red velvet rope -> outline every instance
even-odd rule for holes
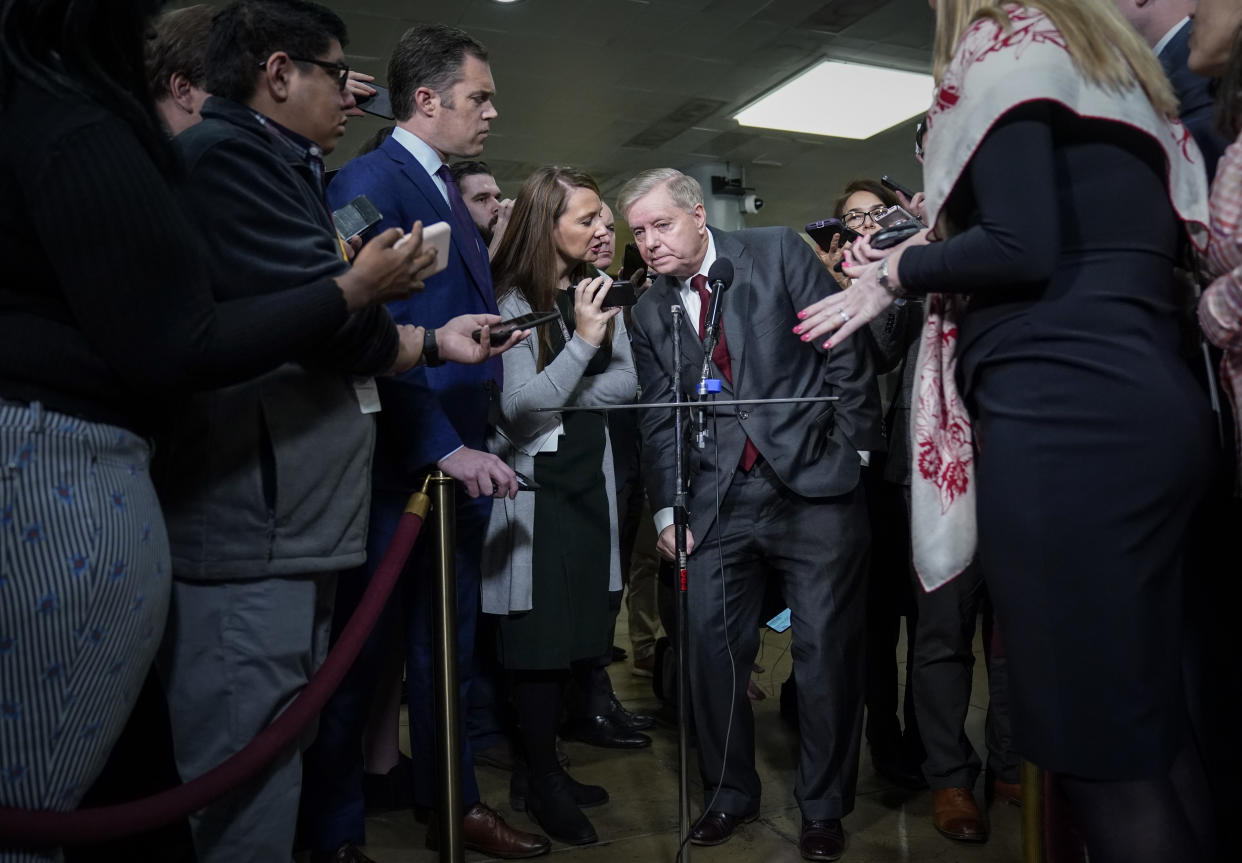
[[[30,847],[72,845],[107,841],[153,829],[194,812],[238,787],[260,771],[299,734],[311,719],[317,716],[354,661],[392,591],[419,534],[424,518],[408,511],[402,517],[386,552],[359,604],[323,664],[290,706],[241,750],[215,768],[189,782],[149,797],[122,804],[63,812],[6,808],[0,808],[0,838],[6,847]]]

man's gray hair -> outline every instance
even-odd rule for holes
[[[672,168],[659,168],[646,171],[627,181],[618,196],[617,209],[622,218],[628,220],[628,212],[635,202],[660,186],[665,184],[674,204],[687,212],[692,212],[696,205],[703,204],[703,195],[700,183],[692,177]]]

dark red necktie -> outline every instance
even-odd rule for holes
[[[731,368],[731,359],[729,354],[722,319],[717,326],[718,335],[717,342],[712,354],[712,361],[720,370],[726,381],[732,385],[733,379]],[[707,277],[701,273],[692,278],[691,285],[698,294],[700,301],[700,308],[698,330],[700,340],[704,339],[708,312],[712,295],[707,285]],[[759,452],[751,440],[747,437],[739,465],[743,471],[750,471],[758,460]]]

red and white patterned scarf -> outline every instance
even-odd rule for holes
[[[1014,3],[1005,6],[1011,23],[1008,29],[987,18],[976,22],[962,35],[952,62],[935,93],[928,119],[924,173],[926,212],[938,238],[950,237],[958,226],[950,225],[943,207],[981,142],[999,119],[1020,104],[1042,100],[1057,102],[1082,117],[1117,121],[1146,133],[1164,147],[1168,158],[1170,199],[1198,247],[1206,245],[1206,183],[1202,157],[1187,128],[1156,113],[1140,87],[1117,92],[1086,81],[1074,64],[1061,33],[1042,11]],[[914,565],[924,589],[930,591],[957,577],[973,560],[977,543],[973,436],[970,419],[955,385],[957,324],[967,305],[961,295],[931,295],[918,360],[912,428],[912,533]]]

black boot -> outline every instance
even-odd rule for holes
[[[528,815],[550,836],[558,841],[574,845],[584,845],[598,841],[596,830],[575,801],[571,788],[569,775],[563,771],[558,771],[532,778],[527,798]]]
[[[576,780],[566,772],[561,770],[574,801],[580,808],[589,808],[603,805],[609,801],[608,791],[600,786],[583,784]],[[516,811],[526,811],[529,792],[529,772],[524,762],[518,761],[511,776],[510,789],[510,805]]]

